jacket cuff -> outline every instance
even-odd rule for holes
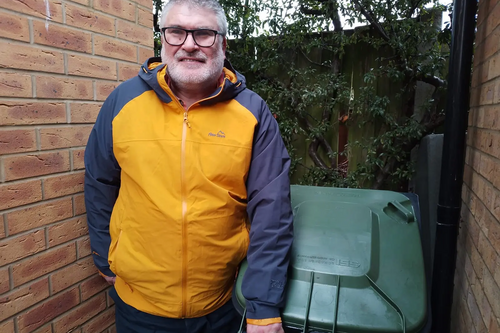
[[[259,319],[252,319],[246,318],[247,324],[261,326],[266,326],[271,324],[280,323],[282,322],[281,317],[275,317],[277,318]]]
[[[276,318],[279,318],[279,321],[275,321],[271,323],[273,323],[277,323],[281,322],[281,318],[280,311],[278,307],[265,305],[250,301],[246,300],[246,305],[247,313],[246,311],[247,323],[258,325],[266,325],[270,324],[270,323],[264,324],[255,324],[247,320],[253,321],[258,320],[276,320]]]
[[[117,276],[108,268],[100,268],[98,271],[99,274],[104,277],[113,277]]]

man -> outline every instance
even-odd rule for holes
[[[231,302],[232,289],[239,264],[247,256],[249,268],[245,275],[242,290],[247,302],[247,333],[283,333],[279,309],[282,305],[292,237],[292,214],[289,195],[289,158],[279,133],[277,123],[263,100],[245,87],[244,77],[237,73],[225,59],[227,23],[224,12],[216,0],[172,0],[165,5],[161,22],[162,38],[162,59],[152,58],[143,65],[138,76],[120,85],[105,101],[90,136],[85,155],[85,195],[92,252],[96,266],[107,281],[114,285],[113,296],[116,303],[117,333],[137,332],[236,333],[239,327],[237,317]]]

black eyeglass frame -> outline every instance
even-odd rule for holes
[[[207,48],[211,47],[214,45],[217,38],[217,35],[225,36],[225,34],[220,32],[216,30],[206,28],[198,29],[186,29],[178,27],[170,26],[166,27],[161,28],[162,33],[164,39],[166,43],[172,46],[179,46],[184,44],[187,39],[188,36],[190,32],[191,33],[193,40],[198,47]],[[168,42],[166,37],[165,32],[168,29],[176,29],[181,30],[186,32],[185,38],[181,43],[177,44],[173,44],[169,42]],[[211,45],[207,46],[203,46],[197,43],[194,33],[198,31],[209,31],[214,33],[214,37],[213,42]]]

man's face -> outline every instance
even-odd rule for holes
[[[225,53],[226,42],[223,36],[217,35],[215,43],[210,47],[201,47],[196,44],[193,39],[192,34],[188,34],[186,41],[181,46],[172,46],[167,43],[162,35],[162,50],[161,52],[162,62],[167,64],[167,71],[170,78],[174,84],[184,86],[204,84],[214,84],[220,76],[223,68]],[[187,5],[174,5],[167,14],[165,22],[165,27],[177,27],[187,29],[196,29],[205,28],[215,30],[219,30],[215,14],[209,10],[200,8],[191,7]]]

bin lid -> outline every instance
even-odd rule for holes
[[[418,332],[425,324],[427,309],[425,273],[418,225],[415,219],[415,212],[409,199],[402,194],[388,191],[330,188],[303,186],[291,186],[291,195],[294,214],[294,239],[286,293],[286,305],[282,312],[282,319],[286,327],[321,332],[367,333],[372,332]],[[245,260],[241,266],[234,293],[237,307],[245,308],[245,301],[240,289],[247,264]]]

